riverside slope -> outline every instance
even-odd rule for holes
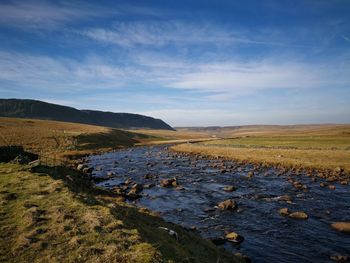
[[[69,122],[88,124],[103,126],[114,128],[132,129],[135,128],[159,129],[170,130],[175,130],[162,120],[138,114],[105,112],[92,110],[79,110],[74,108],[45,102],[36,100],[22,99],[0,99],[0,117],[21,118],[39,119]]]

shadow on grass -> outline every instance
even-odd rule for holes
[[[76,137],[77,143],[77,150],[93,150],[101,148],[112,148],[124,146],[130,147],[142,140],[153,138],[155,136],[144,135],[146,134],[134,133],[115,129],[111,129],[107,132],[96,133],[84,134],[79,135]]]
[[[32,169],[33,172],[45,174],[56,180],[62,180],[72,193],[73,192],[80,201],[88,206],[97,205],[108,207],[111,213],[117,220],[121,220],[126,228],[132,229],[136,229],[143,241],[151,244],[159,250],[166,262],[195,262],[241,262],[230,254],[217,248],[210,242],[201,238],[197,233],[188,231],[177,225],[166,222],[162,219],[146,210],[144,210],[116,201],[117,194],[107,190],[95,187],[92,182],[76,171],[65,167],[55,167],[39,166]],[[159,227],[164,227],[175,231],[178,235],[178,240]]]

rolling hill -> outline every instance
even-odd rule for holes
[[[137,114],[125,113],[118,113],[89,110],[79,110],[71,107],[54,104],[36,100],[22,99],[0,99],[0,117],[23,118],[38,119],[71,122],[95,125],[117,128],[131,129],[138,128],[173,130],[173,128],[163,121],[159,119]]]

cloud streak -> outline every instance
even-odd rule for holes
[[[12,27],[36,29],[55,29],[67,23],[79,20],[85,20],[92,18],[115,15],[120,13],[116,10],[112,10],[96,6],[92,6],[87,3],[80,5],[76,2],[64,1],[54,3],[43,0],[30,0],[26,1],[13,1],[6,3],[0,3],[0,25]]]
[[[133,64],[128,57],[129,65],[123,65],[117,64],[103,57],[88,57],[81,61],[64,58],[53,58],[45,56],[36,56],[19,53],[0,52],[0,80],[15,83],[20,87],[25,87],[38,90],[50,88],[62,92],[77,92],[93,90],[116,90],[121,88],[136,91],[139,87],[150,86],[159,86],[165,89],[181,90],[195,92],[201,99],[214,100],[229,100],[244,95],[252,94],[258,91],[274,89],[307,89],[346,86],[350,86],[350,69],[346,67],[334,69],[334,64],[321,64],[317,65],[289,60],[282,63],[277,58],[252,62],[243,62],[221,61],[205,63],[181,60],[143,56],[133,58]]]
[[[225,46],[234,45],[254,45],[273,46],[286,47],[311,48],[314,46],[289,42],[285,42],[286,36],[281,35],[277,36],[275,31],[263,30],[256,30],[250,33],[246,30],[235,28],[236,29],[219,27],[209,22],[188,23],[178,20],[171,21],[157,21],[115,22],[111,28],[90,28],[78,33],[82,35],[97,41],[108,44],[113,44],[127,48],[131,48],[139,45],[160,47],[168,45],[179,45],[183,46],[190,45],[220,45]],[[275,38],[280,37],[281,39]]]

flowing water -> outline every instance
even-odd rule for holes
[[[109,188],[124,184],[129,179],[136,183],[149,186],[141,192],[142,197],[133,202],[138,205],[160,213],[165,220],[181,225],[187,228],[196,228],[202,237],[212,239],[224,237],[226,232],[235,231],[245,238],[241,244],[235,244],[228,242],[222,245],[228,250],[234,252],[240,252],[247,255],[255,262],[331,262],[330,255],[350,255],[350,235],[338,232],[329,227],[331,223],[337,221],[350,221],[350,196],[349,187],[337,184],[335,190],[319,187],[320,181],[314,182],[305,175],[296,176],[298,180],[309,187],[308,191],[297,189],[287,181],[288,174],[280,175],[273,168],[265,168],[258,172],[251,178],[247,178],[247,173],[253,169],[250,165],[238,166],[232,161],[213,160],[176,154],[168,150],[166,146],[155,146],[151,147],[139,147],[89,157],[88,165],[94,168],[93,177],[107,179],[97,184]],[[299,220],[281,216],[278,211],[281,207],[288,207],[290,211],[305,211],[309,216],[308,220]],[[227,199],[234,199],[239,207],[233,211],[223,211],[213,208],[220,202]],[[181,188],[172,187],[166,188],[159,186],[160,180],[167,179],[175,177]],[[224,192],[223,187],[233,184],[238,190],[231,192]],[[284,195],[291,196],[292,202],[281,201],[278,197]],[[223,165],[227,171],[222,173]]]

